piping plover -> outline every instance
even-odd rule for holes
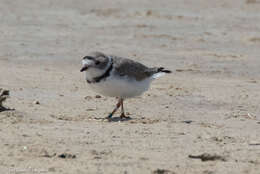
[[[155,79],[166,73],[171,73],[171,70],[166,70],[162,67],[158,67],[150,68],[138,62],[125,58],[109,55],[99,52],[93,52],[83,58],[82,62],[83,66],[81,72],[86,71],[86,80],[89,85],[94,91],[106,96],[114,97],[118,97],[118,102],[116,106],[112,112],[105,118],[111,118],[121,105],[121,113],[120,118],[129,118],[124,115],[124,110],[123,103],[124,99],[133,97],[141,95],[144,92],[149,89],[150,83]]]

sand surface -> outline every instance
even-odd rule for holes
[[[54,173],[70,174],[103,173],[128,174],[132,173],[217,174],[260,173],[260,4],[260,0],[166,0],[162,1],[152,0],[99,0],[95,1],[75,0],[0,0],[0,88],[10,89],[10,97],[3,105],[15,110],[0,112],[0,173]],[[79,72],[81,65],[81,58],[91,51],[102,51],[106,53],[132,58],[149,66],[163,66],[174,71],[171,75],[164,76],[153,83],[150,90],[140,97],[126,100],[125,108],[132,120],[118,121],[119,112],[113,121],[107,122],[102,120],[114,107],[117,100],[103,96],[99,97],[87,87],[83,74]],[[205,153],[221,156],[207,161],[189,157]]]

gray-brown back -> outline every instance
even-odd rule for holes
[[[158,68],[150,68],[138,62],[134,61],[130,59],[114,56],[109,56],[111,57],[113,61],[113,65],[117,74],[120,76],[126,76],[131,77],[138,81],[140,81],[144,79],[149,77],[158,72]]]

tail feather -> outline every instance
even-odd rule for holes
[[[159,69],[158,67],[158,72],[171,73],[173,71],[167,70],[165,70],[164,67],[160,67]]]
[[[158,67],[156,71],[158,71],[151,76],[153,77],[151,78],[156,79],[166,74],[166,73],[170,73],[173,72],[169,70],[165,70],[163,67],[159,67],[159,69]]]

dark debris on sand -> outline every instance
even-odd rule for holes
[[[163,169],[158,169],[156,170],[155,170],[151,173],[154,174],[174,174],[176,173],[169,170]]]
[[[9,96],[9,90],[7,90],[0,88],[0,112],[3,111],[9,110],[7,109],[9,108],[5,108],[3,105],[3,103]]]
[[[214,161],[218,160],[222,161],[226,161],[226,158],[222,156],[214,154],[204,153],[200,155],[189,155],[189,158],[198,159],[202,159],[200,160],[204,162],[207,161]]]
[[[76,158],[76,155],[71,154],[67,153],[63,153],[57,156],[60,158],[67,159],[72,159]]]

